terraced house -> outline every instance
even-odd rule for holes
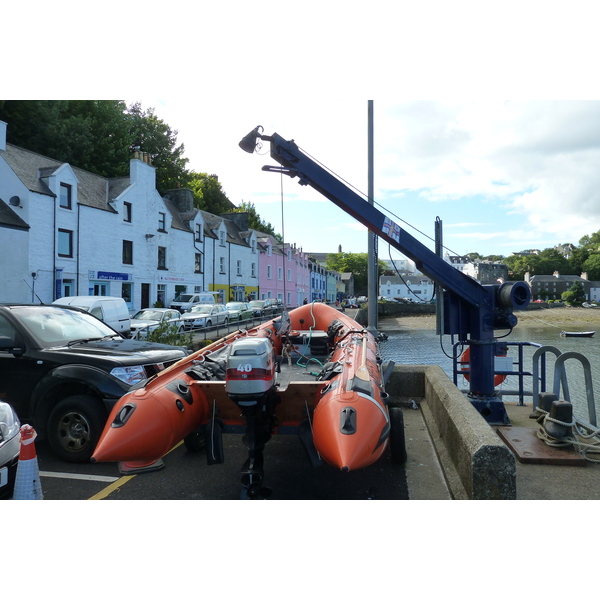
[[[0,289],[0,302],[50,302],[60,297],[71,295],[107,295],[124,297],[131,311],[157,304],[168,305],[180,292],[216,291],[220,300],[225,302],[233,298],[258,295],[259,260],[256,231],[243,231],[228,215],[212,215],[194,207],[191,190],[171,190],[161,197],[155,186],[155,170],[146,155],[138,152],[131,161],[129,177],[105,178],[70,165],[6,143],[7,124],[0,121],[0,240],[3,250],[0,260],[0,273],[5,284]]]

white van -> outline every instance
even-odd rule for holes
[[[188,311],[193,306],[197,304],[215,304],[215,297],[218,292],[201,292],[192,294],[186,293],[179,294],[170,304],[169,308],[176,309],[182,314]]]
[[[130,317],[126,302],[123,298],[104,296],[70,296],[55,300],[52,304],[61,305],[74,306],[85,310],[106,323],[118,332],[128,337],[130,330]]]

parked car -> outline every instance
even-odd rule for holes
[[[70,296],[55,300],[53,304],[69,306],[75,306],[85,310],[106,323],[111,327],[126,337],[130,336],[130,317],[127,305],[124,299],[119,297],[97,296]]]
[[[283,303],[278,299],[269,298],[271,299],[258,300],[254,300],[249,303],[253,310],[255,316],[270,316],[282,311],[283,309]]]
[[[88,462],[104,427],[110,411],[119,398],[136,385],[186,356],[187,350],[177,347],[123,338],[119,333],[86,311],[77,308],[52,305],[14,305],[0,305],[0,397],[10,402],[22,423],[29,423],[34,426],[40,440],[45,438],[56,455],[69,462]]]
[[[228,302],[225,306],[229,313],[229,318],[230,322],[237,322],[244,321],[250,319],[255,315],[253,309],[248,302]]]
[[[155,330],[158,326],[164,323],[171,323],[176,325],[178,333],[184,332],[184,324],[181,318],[181,315],[177,309],[155,308],[147,308],[139,311],[131,318],[131,338],[140,339],[147,337],[148,333]]]
[[[201,292],[203,293],[187,294],[180,294],[170,303],[170,308],[176,309],[182,314],[188,311],[193,306],[197,304],[215,304],[215,298],[216,292]]]
[[[12,406],[4,402],[0,402],[0,499],[12,498],[13,493],[20,450],[20,422],[17,415]]]
[[[186,313],[181,316],[185,330],[209,328],[219,325],[227,325],[229,322],[229,313],[224,304],[204,305],[200,304],[194,306]]]

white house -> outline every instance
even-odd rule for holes
[[[406,298],[416,302],[430,302],[434,296],[434,281],[423,275],[403,276],[405,277],[381,275],[379,282],[379,295],[384,298],[395,299]]]
[[[4,284],[0,289],[0,302],[51,302],[57,298],[69,295],[107,295],[123,297],[132,311],[161,302],[167,306],[179,292],[220,290],[223,301],[228,301],[233,287],[257,285],[256,235],[252,233],[245,236],[229,221],[194,208],[191,190],[173,190],[161,197],[155,186],[155,169],[141,152],[131,161],[129,177],[105,178],[61,162],[6,143],[7,124],[0,122],[0,243],[1,247],[0,272]]]

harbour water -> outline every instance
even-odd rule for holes
[[[388,340],[380,343],[379,349],[384,362],[392,360],[397,364],[435,364],[440,366],[449,377],[453,379],[452,346],[453,342],[451,336],[438,336],[433,328],[429,327],[421,329],[415,328],[383,329],[388,336]],[[600,420],[600,332],[590,338],[561,337],[559,333],[562,329],[539,322],[535,324],[530,322],[520,323],[504,341],[509,342],[529,342],[543,346],[554,346],[560,353],[573,352],[583,354],[590,363],[596,411]],[[575,416],[589,422],[589,415],[583,366],[576,359],[570,359],[565,362],[570,396]],[[554,354],[547,353],[546,391],[553,391],[554,367]],[[538,346],[523,346],[524,370],[531,373],[533,368],[532,357]],[[497,389],[518,389],[518,378],[510,374]],[[457,384],[460,389],[468,389],[468,383],[464,377],[459,374]],[[518,356],[516,346],[509,346],[509,354],[516,363]],[[525,390],[532,391],[532,377],[525,377],[524,382]],[[517,396],[504,396],[505,401],[519,402]],[[532,400],[531,396],[525,396],[525,403],[529,404]]]

